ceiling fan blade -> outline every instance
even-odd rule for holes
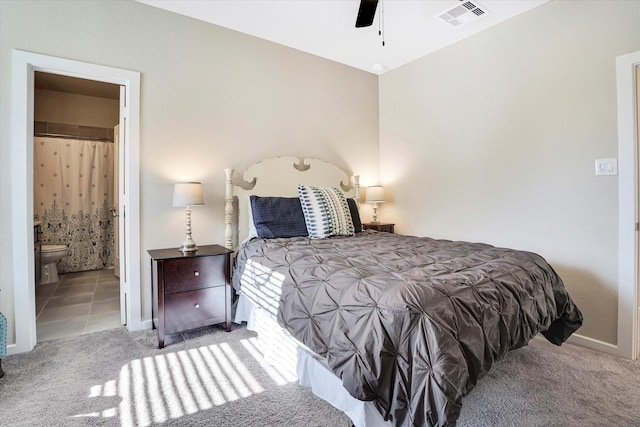
[[[371,26],[373,22],[378,2],[378,0],[361,0],[356,21],[355,28],[366,27]]]

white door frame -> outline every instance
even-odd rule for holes
[[[121,173],[126,175],[125,186],[126,196],[124,201],[127,205],[126,215],[120,217],[127,236],[121,269],[126,268],[127,279],[124,284],[129,297],[127,303],[127,329],[132,330],[142,329],[141,308],[140,223],[139,190],[139,135],[140,73],[132,71],[97,65],[17,50],[12,50],[11,148],[12,166],[11,179],[13,270],[13,288],[15,304],[14,316],[16,344],[8,349],[11,354],[33,350],[37,342],[35,309],[33,218],[33,134],[34,108],[34,72],[39,71],[105,82],[126,86],[129,119],[126,131],[126,158]]]
[[[636,94],[638,85],[636,69],[640,66],[640,51],[616,58],[618,123],[618,151],[619,175],[618,186],[619,196],[618,297],[618,340],[615,353],[626,358],[636,359],[639,350],[638,335],[639,321],[638,304],[639,300],[638,281],[638,178],[638,139]]]
[[[617,327],[617,344],[612,344],[575,334],[568,340],[580,345],[634,360],[638,357],[639,345],[639,319],[638,304],[640,300],[638,273],[639,239],[638,240],[639,180],[638,168],[639,158],[636,93],[638,84],[636,70],[640,65],[640,51],[616,57],[618,133],[618,300]]]

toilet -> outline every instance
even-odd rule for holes
[[[41,277],[40,284],[47,284],[54,283],[58,281],[57,263],[68,253],[68,247],[64,245],[42,245],[41,254]]]

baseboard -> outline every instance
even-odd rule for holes
[[[143,320],[143,321],[139,323],[139,329],[134,329],[137,330],[146,330],[153,329],[153,321],[150,319],[146,320]]]
[[[16,344],[8,344],[6,348],[7,352],[6,354],[9,356],[9,355],[18,354],[16,346]]]
[[[572,334],[567,341],[569,343],[588,348],[606,353],[624,357],[624,355],[619,354],[619,349],[617,345],[615,345],[595,339],[584,336],[577,334]]]

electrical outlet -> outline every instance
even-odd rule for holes
[[[609,158],[605,159],[596,159],[595,164],[595,174],[598,176],[604,176],[617,175],[617,158]]]

